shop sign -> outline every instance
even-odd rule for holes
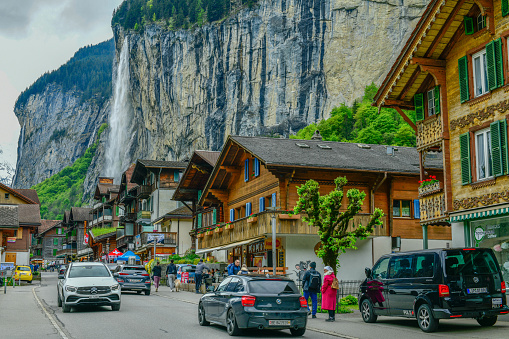
[[[484,238],[485,234],[483,227],[479,226],[477,227],[476,227],[474,231],[474,235],[476,242],[480,242]]]
[[[265,249],[268,250],[272,250],[272,238],[269,238],[265,239]],[[276,249],[281,249],[282,247],[282,243],[281,238],[276,238]]]
[[[15,243],[16,241],[16,237],[7,237],[7,242],[10,243]]]
[[[265,252],[265,242],[262,240],[255,243],[249,244],[247,247],[247,251],[250,253],[260,253]]]

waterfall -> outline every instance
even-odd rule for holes
[[[129,149],[132,142],[130,130],[132,125],[133,112],[129,100],[129,60],[128,56],[129,46],[127,36],[123,43],[118,63],[114,88],[112,109],[109,116],[109,138],[106,150],[105,175],[117,179],[121,178],[121,173],[129,166],[130,162]]]

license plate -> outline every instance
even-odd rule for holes
[[[97,299],[100,297],[96,295],[92,295],[91,294],[90,299]]]
[[[492,298],[492,308],[500,308],[502,305],[502,298]]]
[[[129,282],[133,282],[132,283],[136,282],[140,282],[142,280],[140,279],[129,279]]]
[[[289,326],[291,325],[291,321],[289,320],[269,320],[269,326]]]
[[[488,292],[487,287],[482,287],[484,288],[468,288],[467,291],[468,294],[473,294],[486,293]]]

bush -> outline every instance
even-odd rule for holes
[[[350,305],[357,305],[358,303],[358,299],[355,297],[351,295],[349,295],[341,299],[340,300],[340,305],[345,305],[343,306]]]

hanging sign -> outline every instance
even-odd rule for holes
[[[272,238],[268,238],[266,239],[265,240],[265,250],[272,250]],[[277,249],[281,249],[282,247],[282,243],[281,238],[276,238],[276,247]]]

